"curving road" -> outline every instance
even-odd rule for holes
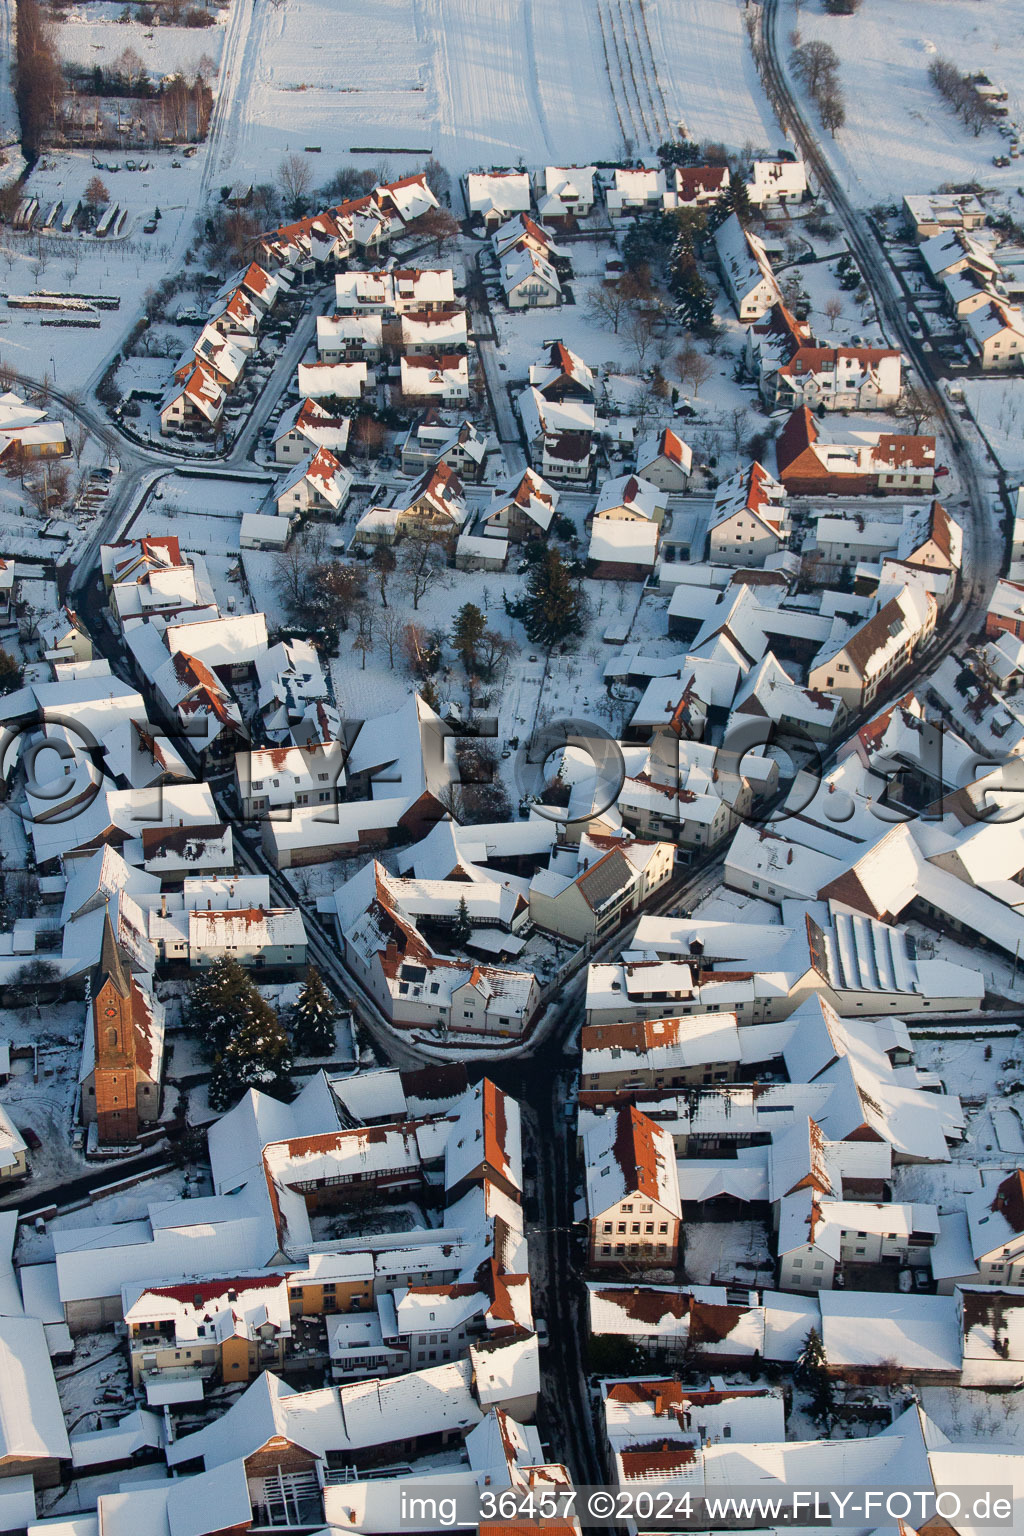
[[[762,35],[766,81],[784,107],[790,132],[822,189],[828,197],[875,302],[880,323],[890,342],[897,343],[913,364],[928,395],[933,413],[949,442],[965,497],[965,563],[960,614],[949,628],[956,632],[951,644],[977,628],[985,610],[985,601],[999,573],[1002,559],[998,521],[991,508],[979,468],[978,451],[935,378],[929,357],[907,323],[907,316],[892,285],[888,266],[863,211],[854,206],[828,159],[828,154],[790,85],[779,44],[779,0],[765,0],[762,9]]]

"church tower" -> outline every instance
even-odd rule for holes
[[[100,958],[91,975],[91,1004],[95,1051],[94,1080],[96,1117],[100,1144],[132,1143],[138,1135],[136,1045],[130,971],[115,937],[108,910],[105,916]]]

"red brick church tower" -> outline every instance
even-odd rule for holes
[[[100,958],[91,975],[91,1004],[95,1049],[94,1085],[95,1089],[95,1108],[99,1141],[106,1144],[129,1143],[136,1140],[138,1132],[137,1092],[138,1074],[130,971],[116,940],[108,912],[105,917]]]

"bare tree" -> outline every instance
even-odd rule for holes
[[[416,230],[433,242],[435,258],[440,260],[443,251],[454,244],[460,232],[459,222],[449,210],[444,208],[431,209],[422,215],[416,223]]]
[[[97,176],[93,176],[88,182],[83,195],[83,200],[87,207],[94,209],[107,205],[110,200],[110,194],[104,182]]]
[[[394,609],[390,608],[378,615],[377,631],[387,650],[389,668],[394,669],[396,651],[403,642],[407,625],[401,614]]]
[[[446,585],[449,578],[447,562],[451,551],[451,539],[437,538],[409,539],[403,547],[399,561],[400,582],[406,595],[411,598],[414,610],[418,610],[420,600],[433,588]]]
[[[304,211],[312,184],[312,174],[308,160],[296,153],[292,153],[282,158],[277,170],[277,180],[292,217],[298,217]]]
[[[711,358],[688,343],[676,353],[674,360],[676,375],[684,385],[688,385],[695,397],[699,395],[700,387],[707,382],[714,372],[714,364]]]
[[[838,295],[834,294],[829,296],[823,308],[823,314],[833,327],[843,313],[843,304]]]
[[[638,368],[642,369],[654,340],[654,322],[652,317],[647,311],[637,310],[629,314],[624,327],[624,334],[631,346]]]
[[[77,422],[71,432],[70,440],[75,459],[76,465],[80,465],[82,454],[89,440],[89,430],[82,422]]]
[[[440,200],[445,203],[450,202],[451,190],[451,176],[445,167],[434,157],[429,157],[423,167],[423,172],[431,189]]]
[[[920,433],[923,426],[930,422],[934,413],[934,407],[926,390],[916,380],[906,379],[896,412],[899,416],[910,423],[914,434]]]
[[[631,301],[615,284],[594,284],[586,290],[585,305],[588,318],[606,328],[610,327],[616,335],[623,318],[630,309]]]

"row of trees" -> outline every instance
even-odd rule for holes
[[[64,79],[53,27],[37,0],[17,0],[16,21],[17,37],[15,93],[23,151],[27,159],[32,160],[38,155],[46,128],[55,120],[64,92]]]
[[[838,76],[839,57],[829,43],[817,39],[801,44],[799,33],[793,32],[790,65],[816,104],[822,124],[833,135],[844,125],[846,118],[845,105]]]
[[[962,73],[954,62],[944,57],[938,57],[929,65],[929,79],[944,101],[973,133],[975,137],[994,122],[995,115],[991,105],[978,91],[974,82],[970,76]]]
[[[322,1057],[333,1053],[338,1009],[319,972],[310,966],[297,1001],[289,1012],[286,1028],[277,1011],[263,998],[247,971],[235,959],[218,960],[192,984],[188,998],[187,1021],[212,1067],[209,1088],[209,1106],[218,1113],[228,1110],[250,1087],[290,1100],[294,1091],[291,1076],[294,1055]]]

